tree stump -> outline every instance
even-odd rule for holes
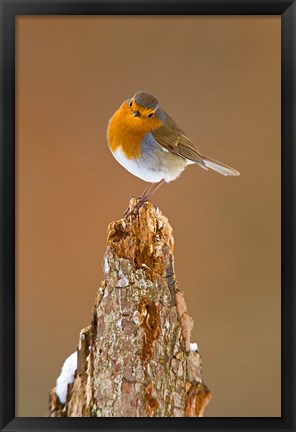
[[[68,384],[65,403],[61,403],[56,394],[56,386],[50,391],[48,416],[55,417],[91,416],[118,417],[201,417],[211,396],[210,392],[202,381],[201,366],[201,358],[196,344],[190,344],[193,323],[187,312],[187,308],[183,293],[178,289],[174,271],[173,240],[172,229],[166,217],[149,202],[145,202],[138,212],[110,224],[108,228],[107,247],[103,264],[105,279],[98,290],[94,306],[91,325],[81,331],[77,353],[77,367],[72,382]],[[132,199],[129,206],[134,206],[137,201]]]

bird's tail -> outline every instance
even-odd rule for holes
[[[225,176],[237,176],[241,174],[236,170],[235,169],[228,166],[209,157],[205,155],[203,155],[203,161],[206,167],[211,169]]]

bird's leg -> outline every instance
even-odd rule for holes
[[[139,199],[143,198],[152,186],[153,185],[155,184],[153,183],[148,183],[148,184],[141,196],[140,195]],[[123,214],[122,217],[124,218],[128,216],[134,209],[133,208],[130,212],[129,205]],[[135,196],[131,196],[130,198],[136,198]]]
[[[150,183],[148,187],[147,187],[143,193],[140,198],[140,201],[142,201],[142,203],[151,197],[159,188],[165,181],[163,178],[160,182],[156,183]]]
[[[127,208],[123,215],[123,217],[127,217],[128,216],[135,211],[138,211],[144,202],[150,198],[159,188],[159,187],[166,181],[162,179],[160,182],[156,183],[149,183],[140,197],[137,203],[134,207],[134,208],[130,210],[131,209]]]
[[[140,198],[141,198],[145,197],[147,193],[148,193],[150,188],[155,184],[153,183],[148,183],[147,187],[145,189],[141,195]]]

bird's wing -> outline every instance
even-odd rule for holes
[[[203,156],[198,150],[194,148],[193,144],[185,134],[167,114],[166,116],[166,124],[156,129],[151,131],[156,141],[162,146],[169,151],[184,158],[200,164],[204,166]]]

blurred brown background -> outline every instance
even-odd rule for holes
[[[27,17],[17,19],[17,257],[17,416],[42,416],[46,414],[49,389],[53,386],[65,358],[75,350],[80,329],[89,324],[96,291],[103,276],[101,264],[105,248],[107,224],[119,218],[126,207],[130,195],[142,193],[145,184],[125,171],[111,156],[105,138],[108,119],[121,102],[140,90],[150,92],[158,97],[162,105],[202,151],[242,172],[240,178],[227,178],[191,165],[177,181],[162,187],[152,199],[168,217],[174,229],[176,269],[179,285],[185,292],[189,310],[195,321],[193,342],[198,342],[203,359],[205,381],[214,394],[206,412],[206,416],[280,416],[280,17],[260,17],[213,16],[179,17]]]

